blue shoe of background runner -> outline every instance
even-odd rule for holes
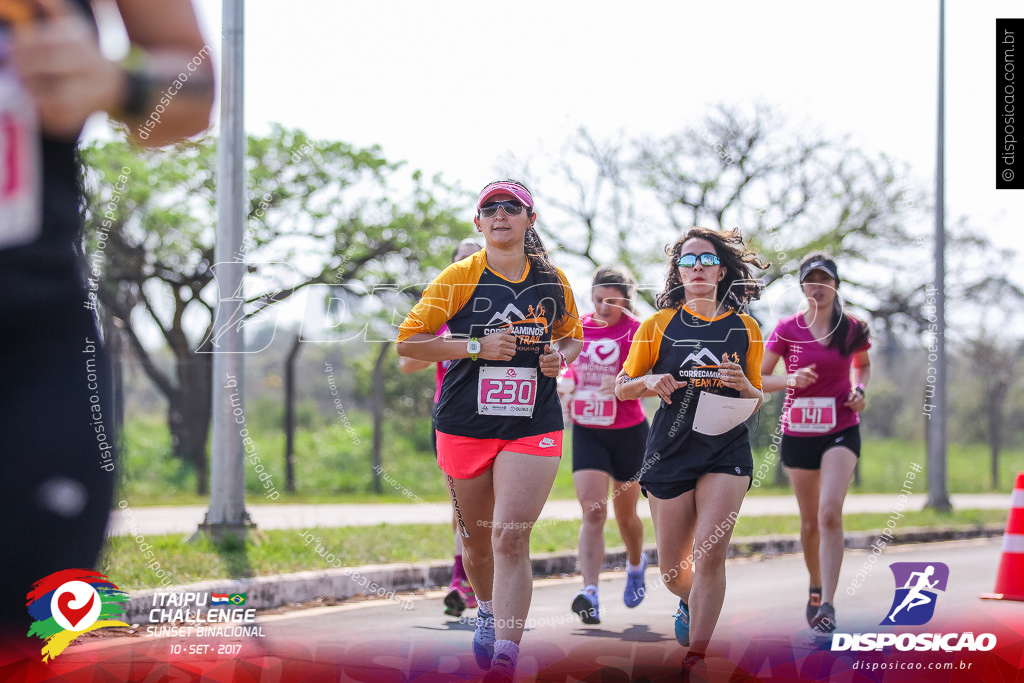
[[[689,646],[690,624],[690,617],[688,607],[684,601],[680,598],[679,608],[675,616],[675,636],[680,645]]]
[[[485,671],[490,668],[494,650],[495,634],[494,615],[478,612],[475,631],[473,639],[473,650],[478,666]]]
[[[578,615],[584,624],[591,625],[600,624],[599,610],[599,602],[597,593],[592,586],[580,591],[576,596],[572,604],[572,611]]]
[[[497,654],[494,659],[489,670],[482,680],[485,683],[514,683],[515,679],[515,665],[511,658],[505,654]]]
[[[624,602],[627,607],[633,608],[639,605],[645,597],[645,585],[644,574],[647,567],[647,559],[645,554],[642,554],[640,566],[640,570],[636,572],[627,571],[627,578],[624,593]]]

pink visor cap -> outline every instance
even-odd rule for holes
[[[504,181],[497,181],[486,186],[480,194],[477,203],[477,211],[491,197],[497,194],[509,194],[521,201],[525,206],[532,210],[534,207],[534,201],[529,191],[525,188],[516,184]]]

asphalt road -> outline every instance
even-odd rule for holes
[[[990,652],[831,653],[828,644],[812,638],[803,618],[807,581],[801,555],[728,562],[728,592],[708,662],[711,680],[762,681],[818,680],[857,681],[1024,681],[1024,603],[980,600],[978,594],[992,592],[1001,552],[999,539],[890,547],[872,564],[869,551],[847,551],[836,602],[838,627],[841,632],[995,633],[999,644]],[[472,609],[462,620],[444,616],[439,592],[257,617],[265,638],[120,638],[73,646],[60,658],[62,666],[81,668],[103,663],[106,668],[157,662],[169,678],[200,670],[218,680],[317,681],[433,681],[478,680],[481,675],[471,654]],[[648,571],[649,594],[639,608],[627,609],[622,603],[623,573],[601,575],[602,624],[584,627],[568,610],[580,578],[537,580],[519,662],[520,680],[593,681],[679,680],[679,664],[686,651],[674,641],[672,615],[678,600],[665,589],[656,587],[657,570]],[[888,566],[896,562],[946,563],[950,570],[947,590],[937,594],[934,618],[923,626],[879,627],[894,599],[894,578]],[[953,669],[872,672],[867,678],[853,666],[915,665]],[[865,565],[872,567],[857,589],[850,583]],[[237,646],[237,657],[215,651]]]

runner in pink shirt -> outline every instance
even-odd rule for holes
[[[567,384],[561,396],[568,404],[572,422],[574,484],[583,510],[583,519],[579,536],[580,554],[579,559],[584,587],[574,598],[572,609],[587,624],[599,624],[598,578],[605,554],[604,533],[610,482],[614,480],[611,497],[620,534],[627,548],[627,577],[623,600],[628,607],[637,607],[644,597],[644,576],[647,560],[643,552],[643,524],[636,512],[640,488],[637,482],[643,462],[648,426],[640,400],[618,400],[614,394],[615,379],[628,355],[633,336],[640,324],[634,316],[632,298],[636,289],[636,281],[627,269],[603,265],[595,273],[592,291],[595,312],[581,317],[584,334],[584,350],[566,371]]]
[[[767,392],[786,390],[781,456],[796,495],[801,515],[801,540],[811,585],[806,617],[813,630],[828,634],[836,630],[834,602],[844,547],[842,507],[860,452],[859,412],[865,408],[865,388],[870,376],[868,325],[843,312],[837,290],[840,282],[835,262],[823,253],[813,253],[802,261],[799,280],[808,305],[807,310],[782,319],[768,338],[762,366],[763,389]],[[781,357],[784,361],[786,375],[771,375]]]

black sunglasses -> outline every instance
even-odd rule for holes
[[[694,268],[699,258],[701,265],[705,267],[720,265],[721,261],[717,255],[709,252],[706,252],[699,255],[700,256],[691,253],[685,254],[680,257],[677,262],[678,266],[686,268]]]
[[[488,203],[481,206],[479,210],[481,216],[489,218],[496,215],[498,208],[503,209],[506,215],[513,216],[520,215],[524,209],[524,205],[520,202],[516,200],[503,200]]]

